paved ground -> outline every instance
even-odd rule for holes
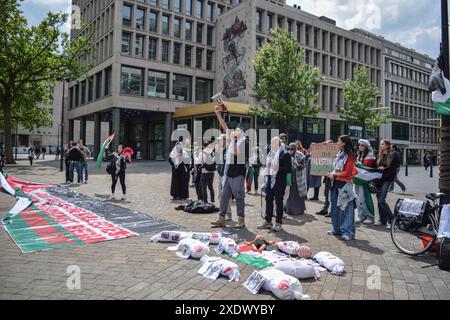
[[[149,243],[150,235],[78,247],[53,250],[34,254],[21,254],[3,228],[0,232],[0,299],[222,299],[275,299],[268,292],[253,296],[242,285],[254,268],[240,263],[241,281],[230,283],[225,279],[207,280],[196,274],[201,265],[199,261],[179,259],[173,252],[166,251],[168,245]],[[357,228],[357,241],[343,242],[325,234],[330,227],[328,219],[314,215],[322,203],[308,202],[305,216],[287,219],[284,225],[285,230],[277,235],[279,239],[297,241],[309,244],[315,253],[321,250],[331,251],[345,261],[347,274],[338,278],[325,271],[318,281],[301,281],[305,292],[315,299],[450,299],[450,274],[430,265],[436,262],[434,254],[426,254],[422,257],[412,258],[399,253],[392,244],[388,231],[384,229],[363,227]],[[130,164],[127,177],[128,199],[120,205],[184,226],[186,230],[207,231],[211,230],[209,225],[216,215],[190,215],[173,209],[178,204],[171,201],[168,194],[170,179],[169,167],[166,162],[143,162]],[[64,180],[63,175],[57,171],[57,162],[38,161],[32,169],[23,160],[16,166],[8,168],[9,173],[30,181],[59,183]],[[409,177],[400,176],[408,186],[408,195],[420,197],[427,191],[437,191],[437,171],[434,179],[429,178],[422,167],[409,168]],[[109,192],[109,177],[101,170],[94,169],[87,185],[76,187],[77,191],[104,201]],[[251,240],[258,231],[256,227],[260,220],[259,197],[250,194],[247,198],[247,229],[239,232],[239,239]],[[69,276],[66,269],[74,264],[81,269],[81,290],[68,290],[66,283]],[[370,277],[371,266],[377,266],[381,272],[380,289],[370,289],[366,284]],[[14,203],[14,199],[0,193],[0,211],[3,216]],[[393,193],[388,198],[392,204],[402,195]]]

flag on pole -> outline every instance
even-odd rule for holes
[[[96,166],[97,168],[101,168],[102,163],[106,148],[108,147],[113,140],[115,136],[115,133],[114,133],[108,137],[103,143],[100,151],[96,162]]]

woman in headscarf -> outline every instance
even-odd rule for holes
[[[354,179],[355,189],[358,199],[358,216],[355,223],[374,224],[375,220],[375,213],[374,206],[371,193],[368,188],[369,181],[365,181],[360,179]],[[356,162],[357,165],[362,167],[375,168],[376,166],[376,159],[373,153],[373,150],[368,140],[360,139],[358,142],[358,150]]]
[[[319,194],[322,181],[322,177],[320,176],[313,176],[310,174],[311,170],[311,156],[309,150],[308,153],[304,156],[306,156],[306,165],[307,185],[307,193],[311,188],[314,189],[314,197],[309,199],[313,201],[318,201],[319,199]],[[312,148],[311,147],[316,143],[311,143],[310,149]]]
[[[288,199],[286,203],[286,213],[289,215],[301,215],[305,213],[306,207],[305,203],[305,199],[307,192],[306,169],[306,159],[302,152],[296,150],[297,148],[296,143],[292,143],[288,146],[288,150],[292,158],[293,167],[292,178],[292,183],[291,185]]]
[[[190,175],[189,170],[191,161],[191,157],[188,152],[184,148],[182,143],[179,140],[175,145],[170,154],[168,160],[172,167],[172,171],[171,188],[170,193],[174,200],[187,199],[189,196],[189,179]]]
[[[125,176],[127,165],[131,160],[131,155],[123,153],[123,145],[119,145],[117,151],[111,155],[111,161],[110,165],[111,169],[111,177],[112,181],[111,188],[111,199],[115,199],[115,190],[118,179],[121,185],[123,195],[121,199],[126,201],[126,191]]]

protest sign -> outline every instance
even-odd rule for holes
[[[334,170],[333,164],[339,149],[336,143],[329,143],[327,144],[316,144],[312,145],[310,150],[311,158],[311,169],[310,174],[313,176],[325,176]]]

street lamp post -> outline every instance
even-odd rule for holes
[[[446,198],[442,199],[442,204],[446,204],[450,202],[450,116],[444,116],[443,114],[441,124],[441,133],[440,150],[441,154],[440,169],[440,179],[439,183],[440,191],[446,194]],[[443,67],[444,75],[448,80],[450,71],[449,60],[450,56],[449,51],[449,29],[448,6],[448,0],[441,0],[441,17],[442,39],[442,48],[444,56],[444,65]]]
[[[60,144],[60,172],[63,172],[64,158],[63,160],[64,148],[64,123],[65,103],[65,86],[66,80],[64,77],[62,80],[63,87],[62,94],[62,102],[61,121],[61,125]]]

